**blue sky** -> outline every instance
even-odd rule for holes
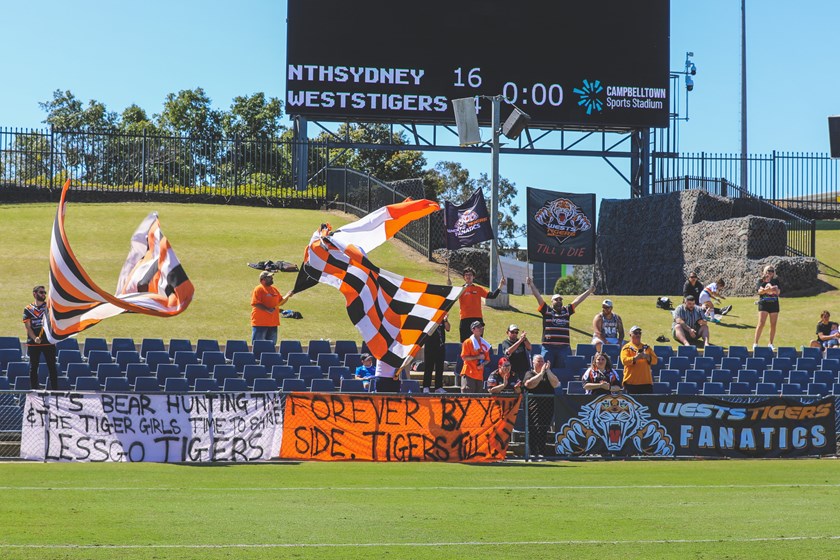
[[[4,6],[2,82],[0,89],[0,127],[37,128],[45,116],[37,102],[49,100],[54,89],[70,89],[80,100],[96,99],[118,113],[134,102],[150,113],[160,112],[166,94],[201,86],[219,108],[228,108],[234,97],[262,91],[271,96],[285,98],[285,1],[243,0],[234,3],[209,0],[124,2],[81,0],[74,2],[43,0],[36,2],[9,2]],[[747,0],[748,138],[750,152],[788,151],[828,152],[827,115],[840,113],[840,57],[836,26],[840,18],[840,1],[808,0],[799,3],[777,0]],[[703,2],[671,1],[671,70],[682,69],[686,51],[693,51],[697,72],[689,103],[689,121],[681,124],[680,149],[685,152],[737,152],[740,148],[740,0],[707,0]],[[627,197],[630,188],[601,159],[507,155],[501,159],[501,174],[516,183],[523,197],[526,186],[580,192],[597,192],[604,197]],[[452,153],[426,153],[430,164],[442,159],[460,161],[475,174],[490,171],[489,156]],[[629,176],[629,164],[621,160],[617,163]]]

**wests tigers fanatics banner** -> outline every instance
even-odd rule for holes
[[[446,200],[445,206],[446,248],[450,250],[455,250],[493,239],[493,232],[490,225],[490,218],[482,191],[479,187],[468,200],[458,206]]]
[[[595,230],[596,221],[595,206],[595,194],[575,194],[527,188],[527,216],[528,260],[538,262],[569,264],[595,264]]]

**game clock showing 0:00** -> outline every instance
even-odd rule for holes
[[[669,0],[593,0],[588,4],[563,0],[521,0],[515,6],[504,0],[425,0],[395,9],[395,0],[288,0],[286,91],[286,112],[326,120],[454,122],[451,100],[475,96],[479,122],[489,125],[491,106],[484,98],[500,95],[529,114],[533,126],[610,126],[632,128],[667,127],[669,115]]]

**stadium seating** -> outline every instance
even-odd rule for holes
[[[205,365],[201,364],[189,364],[184,372],[184,377],[188,382],[190,386],[194,386],[197,379],[202,378],[211,378],[211,373]]]
[[[123,377],[109,377],[105,379],[104,388],[104,392],[131,392],[131,387],[127,378]]]
[[[148,392],[157,392],[161,390],[161,387],[157,377],[147,376],[149,377],[139,377],[135,380],[134,387],[134,391],[139,393]]]
[[[119,365],[114,363],[100,363],[96,370],[97,377],[99,378],[101,384],[105,384],[107,379],[115,377],[124,377],[123,373],[120,369]]]
[[[595,353],[595,345],[588,343],[579,343],[576,348],[575,354],[584,358],[584,362],[587,364],[591,363],[591,360]]]
[[[672,391],[670,386],[668,383],[660,382],[653,382],[653,394],[670,394]]]
[[[301,392],[306,391],[307,388],[304,380],[296,378],[291,379],[284,379],[282,383],[282,391],[286,393],[293,392]]]
[[[347,354],[354,353],[358,353],[358,347],[355,341],[349,340],[337,340],[335,343],[334,353],[338,354],[342,361]]]
[[[712,382],[705,382],[702,387],[702,394],[707,395],[725,395],[726,391],[722,383]]]
[[[840,347],[832,347],[826,349],[825,354],[825,359],[833,359],[840,360]]]
[[[729,386],[729,395],[751,395],[752,391],[750,384],[745,382],[741,382],[733,381]]]
[[[21,341],[18,337],[4,336],[0,336],[0,350],[5,349],[16,349],[19,357],[22,356],[22,348]]]
[[[767,365],[769,361],[762,357],[755,357],[751,358],[746,358],[745,365],[744,369],[750,369],[758,371],[762,371],[767,369]]]
[[[110,353],[108,347],[107,341],[103,338],[87,338],[84,342],[83,349],[83,353],[85,357],[89,359],[91,351],[105,351]]]
[[[744,346],[730,346],[728,350],[727,357],[735,357],[740,358],[742,361],[751,356],[750,355],[749,350]]]
[[[176,364],[181,372],[185,371],[187,365],[192,364],[198,364],[199,362],[197,355],[191,350],[183,350],[181,351],[176,351],[173,357],[173,363]]]
[[[802,389],[806,388],[808,384],[812,382],[813,378],[811,373],[807,371],[803,370],[792,370],[789,374],[788,379],[788,383],[795,384],[799,385]]]
[[[78,377],[75,382],[74,387],[75,391],[81,391],[92,392],[99,391],[101,386],[97,377],[91,376],[86,377]]]
[[[777,349],[777,358],[786,358],[790,359],[792,363],[799,357],[798,351],[793,347],[788,347],[782,346]]]
[[[755,394],[767,396],[768,395],[778,395],[781,389],[776,385],[772,383],[762,383],[764,382],[756,384]]]
[[[774,350],[769,347],[759,346],[753,349],[753,357],[757,357],[764,358],[766,362],[770,362],[775,356]]]
[[[806,347],[802,347],[801,357],[806,358],[812,358],[815,360],[819,360],[823,358],[822,353],[822,348]],[[836,357],[835,355],[830,357]]]
[[[825,384],[830,387],[837,381],[837,374],[834,372],[826,370],[816,370],[813,374],[813,383],[820,383]]]
[[[690,369],[685,372],[684,378],[686,382],[691,382],[695,383],[698,387],[702,387],[705,383],[709,382],[710,375],[706,371],[697,369]]]
[[[669,387],[669,391],[672,392],[676,390],[677,383],[682,382],[682,377],[681,373],[677,370],[669,369],[664,369],[659,371],[659,382],[666,383]]]
[[[672,356],[669,360],[667,369],[676,370],[684,374],[684,372],[690,368],[690,358],[683,356]]]
[[[281,387],[283,379],[297,378],[297,376],[293,370],[292,366],[284,365],[274,365],[270,373],[271,378],[275,379]]]
[[[196,344],[195,351],[202,363],[204,362],[204,354],[207,352],[220,352],[220,346],[217,340],[213,339],[197,339]]]
[[[315,365],[306,365],[301,367],[298,373],[298,378],[304,381],[304,382],[308,387],[313,379],[317,379],[324,378],[323,372],[319,366]]]
[[[348,379],[346,378],[341,380],[340,387],[340,392],[366,392],[363,381],[359,379]]]
[[[301,345],[300,341],[294,340],[281,340],[279,343],[278,352],[286,356],[292,353],[303,353],[302,345]]]
[[[823,358],[803,357],[796,361],[794,369],[798,370],[802,370],[812,372],[817,369],[817,365],[821,360]]]
[[[174,359],[176,353],[181,351],[185,351],[192,352],[193,350],[192,344],[190,340],[186,339],[171,339],[169,345],[168,349],[170,357]]]
[[[251,351],[258,360],[263,353],[276,353],[275,343],[269,340],[253,340]]]
[[[715,362],[714,358],[706,356],[699,356],[694,359],[693,369],[697,369],[705,371],[709,376],[715,367]]]
[[[750,384],[751,391],[755,391],[757,385],[761,379],[758,372],[754,370],[749,370],[743,369],[738,371],[737,378],[739,382],[744,382]]]
[[[225,357],[228,361],[232,361],[234,354],[238,352],[251,352],[247,341],[238,339],[233,339],[231,340],[227,340],[225,344],[225,350],[224,348]]]
[[[244,379],[240,378],[225,378],[223,385],[223,391],[228,392],[245,392],[249,390],[248,383]]]
[[[167,351],[161,351],[151,350],[146,355],[146,362],[152,372],[156,372],[159,365],[162,364],[170,364],[172,363],[170,355]]]
[[[59,371],[62,372],[66,372],[70,363],[86,363],[81,352],[77,350],[58,350],[58,359],[57,359]],[[4,369],[1,365],[0,367],[0,372]],[[0,357],[0,362],[2,362],[2,357]]]
[[[116,362],[124,373],[125,372],[129,364],[138,364],[143,363],[139,352],[135,350],[121,350],[116,353]]]
[[[720,369],[726,369],[731,371],[736,372],[744,368],[744,360],[738,357],[732,356],[728,356],[721,359],[720,365]]]
[[[336,388],[332,380],[322,378],[318,379],[312,379],[310,387],[310,392],[335,392]]]
[[[132,363],[127,366],[125,373],[125,377],[129,380],[129,383],[133,385],[135,381],[138,377],[146,377],[154,375],[147,364],[143,363]],[[175,368],[177,372],[177,366]]]
[[[582,381],[573,380],[569,381],[566,387],[566,393],[570,395],[580,395],[585,394],[585,390],[584,390]]]
[[[345,355],[344,361],[344,365],[353,373],[361,364],[360,354],[356,353],[349,353]]]
[[[149,352],[153,351],[162,352],[166,352],[166,347],[163,339],[159,338],[145,338],[141,340],[140,352],[140,356],[145,360]]]
[[[256,364],[252,365],[246,365],[242,373],[242,377],[248,386],[252,387],[256,379],[263,378],[269,378],[268,372],[264,366]]]
[[[202,393],[208,392],[218,392],[220,388],[216,379],[212,378],[198,378],[195,380],[194,391]]]
[[[827,396],[830,391],[829,387],[831,386],[824,383],[811,383],[807,385],[805,392],[808,395]]]
[[[232,378],[237,378],[241,377],[232,364],[221,364],[215,366],[212,373],[212,376],[216,381],[220,387],[222,387],[225,379]]]
[[[350,378],[354,376],[347,367],[343,366],[331,366],[328,371],[328,378],[332,379],[336,386],[340,386],[341,379]]]
[[[715,365],[719,365],[724,356],[724,348],[721,346],[711,345],[707,345],[704,349],[703,357],[713,358],[712,359]]]
[[[136,346],[132,338],[113,338],[111,344],[111,352],[113,357],[117,357],[118,352],[125,351],[137,352]]]
[[[696,383],[688,382],[678,382],[676,393],[679,395],[697,395],[699,392],[698,387]]]
[[[328,371],[330,367],[343,365],[343,362],[337,353],[322,353],[318,355],[316,361],[317,365],[320,366],[323,371]]]
[[[216,365],[222,365],[228,363],[223,352],[214,350],[206,350],[201,357],[201,363],[205,365],[211,372]]]
[[[274,379],[270,378],[258,378],[254,380],[253,391],[256,392],[277,392],[279,388],[278,382]]]
[[[405,379],[401,380],[400,389],[400,393],[421,393],[422,389],[419,381],[415,380]]]
[[[14,391],[30,391],[32,388],[30,382],[29,376],[18,376],[15,380],[13,385]]]
[[[608,355],[611,359],[613,363],[619,362],[618,361],[621,348],[618,344],[602,344],[602,352]]]
[[[802,387],[798,384],[794,383],[783,383],[781,387],[781,395],[786,396],[799,396],[804,395],[804,391]]]
[[[164,392],[169,393],[184,393],[189,392],[190,388],[189,382],[186,378],[182,377],[174,377],[172,378],[166,378],[164,385]]]
[[[166,379],[172,378],[185,377],[185,372],[182,372],[176,364],[160,364],[158,367],[154,375],[162,386]],[[190,364],[194,366],[198,364]]]
[[[675,353],[672,347],[668,345],[654,345],[653,349],[655,353],[659,360],[660,364],[666,364],[671,357],[675,355]]]
[[[818,370],[827,370],[832,372],[836,375],[840,370],[840,360],[836,359],[826,358],[821,361]]]
[[[767,383],[774,384],[777,388],[781,386],[781,384],[785,382],[785,375],[781,371],[777,370],[764,370],[762,378],[762,383]]]
[[[92,375],[89,365],[86,363],[70,363],[67,368],[66,375],[70,381],[71,385],[75,387],[75,381],[81,377],[87,377]]]
[[[88,363],[92,371],[97,371],[99,364],[109,364],[113,363],[112,357],[109,351],[105,350],[92,350],[88,355]]]
[[[720,383],[728,390],[731,384],[731,383],[735,381],[736,377],[734,373],[728,370],[718,369],[713,369],[711,375],[711,382],[715,382]]]
[[[79,351],[81,349],[78,340],[75,338],[67,338],[57,342],[55,346],[57,351],[64,350],[75,350]]]
[[[253,353],[249,351],[243,352],[234,352],[231,359],[231,364],[235,367],[236,371],[241,373],[246,365],[257,365],[257,358]]]
[[[311,361],[308,354],[304,353],[291,353],[287,355],[287,365],[291,366],[295,372],[298,372],[302,366],[307,366],[311,365]]]
[[[682,345],[677,348],[677,356],[683,356],[688,358],[692,361],[698,357],[698,350],[696,346],[690,346]]]
[[[793,362],[790,358],[786,357],[777,357],[772,360],[769,369],[773,369],[783,371],[781,372],[788,373],[793,367]]]
[[[270,371],[273,366],[278,365],[283,365],[285,362],[283,358],[283,355],[277,352],[263,352],[260,357],[259,363],[266,368],[267,371]]]

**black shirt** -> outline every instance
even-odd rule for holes
[[[699,296],[703,289],[703,284],[699,280],[692,286],[689,280],[685,282],[683,290],[683,296],[685,297],[690,295],[694,297],[695,301],[699,301]]]
[[[507,354],[507,350],[517,341],[510,341],[510,339],[505,339],[501,344],[502,353],[510,359],[512,372],[516,373],[521,377],[530,368],[530,360],[524,342],[519,345],[511,354]]]

